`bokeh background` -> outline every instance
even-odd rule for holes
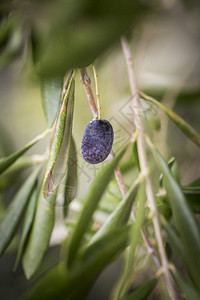
[[[162,102],[167,106],[173,109],[195,128],[199,131],[200,127],[200,18],[198,2],[163,1],[163,6],[153,13],[149,13],[128,32],[134,62],[135,72],[138,88],[146,92]],[[30,140],[47,128],[47,123],[42,109],[40,83],[37,76],[33,75],[31,62],[26,63],[26,54],[22,54],[0,72],[0,152],[1,156],[7,155],[20,148]],[[130,113],[128,103],[130,99],[130,92],[126,67],[120,44],[120,39],[116,39],[95,61],[99,79],[100,96],[102,109],[102,117],[111,121],[116,135],[121,140],[115,141],[114,149],[121,147],[124,141],[130,138],[133,127],[130,121]],[[186,184],[199,176],[200,170],[200,162],[198,148],[191,142],[160,112],[152,108],[153,114],[149,113],[148,118],[144,121],[147,128],[151,122],[150,129],[152,138],[166,158],[176,157],[179,169],[182,184]],[[82,85],[80,81],[80,74],[78,69],[76,75],[75,106],[73,125],[73,132],[78,151],[79,181],[77,199],[82,199],[87,191],[92,179],[102,164],[94,168],[89,167],[83,160],[80,154],[81,140],[86,126],[92,119],[92,114]],[[0,293],[3,299],[18,299],[30,283],[25,282],[21,268],[14,274],[12,270],[17,243],[15,239],[8,253],[3,256],[0,261]],[[66,231],[61,212],[61,207],[57,207],[57,224],[54,230],[51,241],[51,247],[43,266],[43,270],[56,263],[59,259],[59,245],[66,235]],[[109,267],[101,276],[88,299],[107,299],[111,288],[111,282],[115,281],[121,265],[120,261]],[[1,206],[8,202],[26,175],[26,171],[22,176],[14,178],[12,185],[0,194]],[[40,154],[44,153],[50,137],[47,137],[29,150],[26,155]],[[159,130],[151,130],[155,118],[160,118],[161,126]],[[93,90],[95,95],[93,76],[91,66],[88,71],[92,81]],[[129,185],[131,176],[127,172],[126,180]],[[122,108],[125,115],[121,114]],[[144,103],[144,112],[146,108]]]

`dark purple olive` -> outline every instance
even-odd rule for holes
[[[114,137],[113,129],[110,123],[106,120],[92,120],[88,125],[85,130],[82,141],[81,149],[83,157],[85,161],[91,164],[97,164],[105,160],[111,151]]]

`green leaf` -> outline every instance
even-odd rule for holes
[[[180,187],[176,181],[171,174],[169,169],[166,163],[156,148],[150,143],[151,148],[156,159],[158,163],[160,169],[163,174],[164,180],[164,185],[166,189],[175,222],[187,257],[188,266],[188,270],[197,288],[199,288],[200,276],[200,255],[199,257],[200,249],[200,235],[196,221],[189,207],[182,191]]]
[[[100,238],[106,233],[120,227],[128,222],[132,208],[133,202],[134,202],[138,187],[138,185],[142,182],[143,178],[142,176],[139,176],[134,182],[127,193],[127,194],[124,199],[123,198],[114,211],[113,211],[105,222],[93,237],[90,242],[89,244],[91,244],[96,241]]]
[[[197,178],[196,180],[192,182],[188,185],[184,186],[182,186],[182,190],[186,193],[188,192],[189,193],[195,193],[199,194],[200,190],[200,178]]]
[[[174,179],[179,183],[179,176],[177,163],[175,157],[171,157],[167,163],[172,175],[173,175]],[[163,174],[161,174],[159,180],[159,185],[162,189],[163,185]]]
[[[107,188],[107,193],[108,191],[109,196],[113,197],[116,200],[121,200],[122,194],[119,187],[117,182],[115,178],[114,180],[111,180]],[[121,171],[121,168],[120,169]]]
[[[17,229],[19,223],[21,219],[23,213],[29,200],[34,186],[38,175],[40,170],[40,166],[37,166],[30,176],[28,178],[21,187],[17,193],[6,211],[6,212],[5,216],[1,219],[0,224],[0,237],[1,235],[0,244],[0,254],[1,256],[11,241]]]
[[[188,188],[191,187],[199,187],[200,190],[200,177],[196,179],[189,184],[190,185],[185,186],[185,188],[188,187]]]
[[[0,161],[0,174],[1,174],[10,166],[21,156],[36,143],[45,137],[45,136],[52,130],[48,129],[41,134],[36,137],[31,141],[27,144],[21,149],[6,157],[1,158]]]
[[[168,108],[164,106],[164,105],[153,98],[149,96],[142,92],[140,92],[140,96],[147,101],[149,101],[153,103],[158,107],[164,112],[166,113],[166,114],[176,125],[186,136],[198,146],[200,147],[200,133],[198,132],[190,125],[183,119],[178,115]]]
[[[75,143],[73,137],[71,137],[71,142],[70,146],[69,157],[67,167],[67,172],[66,177],[64,182],[65,186],[64,195],[64,204],[63,208],[64,216],[65,218],[67,216],[68,206],[70,202],[74,199],[76,195],[78,182],[77,165],[77,161],[76,148]]]
[[[199,214],[200,212],[200,178],[197,179],[189,184],[189,185],[181,187],[190,206],[193,212]]]
[[[23,46],[23,31],[22,24],[19,22],[15,22],[15,26],[13,26],[12,31],[10,31],[8,40],[5,47],[4,47],[0,57],[0,68],[1,70],[5,68],[10,63],[18,56],[19,56],[20,52],[22,52]]]
[[[114,170],[117,166],[120,160],[123,156],[128,146],[126,145],[118,154],[115,158],[102,169],[98,173],[93,182],[91,186],[88,194],[83,208],[79,217],[75,228],[72,234],[68,254],[68,265],[70,266],[73,262],[77,251],[82,239],[90,224],[94,212],[108,184],[112,177]]]
[[[60,104],[61,99],[63,82],[62,78],[54,78],[50,79],[42,79],[41,83],[42,105],[46,119],[48,123],[48,124],[50,128],[55,120]]]
[[[160,118],[157,111],[157,107],[154,105],[145,101],[142,101],[141,106],[142,104],[144,115],[144,125],[147,125],[147,128],[149,128],[154,131],[159,131],[161,127],[161,125]]]
[[[0,29],[0,46],[1,48],[4,47],[9,40],[12,28],[16,25],[15,23],[16,21],[14,17],[12,16],[10,16],[8,17],[2,21],[1,20]]]
[[[130,239],[130,247],[129,252],[127,256],[124,273],[122,275],[122,279],[118,287],[118,300],[121,296],[125,295],[128,291],[132,282],[131,283],[132,276],[135,257],[136,248],[139,243],[139,240],[141,236],[141,231],[144,218],[144,206],[146,198],[145,190],[145,186],[143,183],[140,187],[139,192],[137,196],[138,201],[138,206],[136,210],[135,219],[135,220],[132,224],[132,226],[130,232],[129,241]]]
[[[69,298],[74,300],[79,299],[84,299],[93,285],[99,275],[105,268],[109,264],[121,254],[121,252],[125,249],[128,244],[128,237],[130,226],[123,226],[120,228],[114,229],[103,236],[97,241],[92,244],[91,246],[83,248],[81,252],[77,263],[74,269],[80,270],[82,274],[81,278],[74,283],[79,285],[79,289],[74,291],[73,287],[73,281],[72,284],[72,293]],[[81,267],[83,266],[84,269],[84,265],[88,265],[84,272]],[[82,262],[82,266],[79,263]]]
[[[72,125],[73,118],[74,96],[74,72],[70,72],[67,78],[66,83],[66,92],[63,98],[60,109],[58,117],[56,121],[55,131],[54,134],[51,146],[50,153],[45,174],[44,178],[43,187],[43,194],[46,199],[59,184],[63,178],[66,171],[67,164],[69,153],[71,137]]]
[[[24,170],[33,166],[36,165],[36,161],[34,161],[32,157],[20,157],[17,161],[10,166],[4,173],[0,175],[0,191],[2,191],[10,187],[16,180],[16,179],[20,177],[20,173]]]
[[[200,195],[199,191],[198,193],[186,193],[184,192],[186,198],[188,203],[191,208],[191,210],[194,212],[192,213],[199,214],[200,214]]]
[[[140,165],[138,156],[137,141],[136,139],[133,144],[133,160],[138,169],[139,171],[140,169]]]
[[[179,257],[187,267],[187,257],[185,253],[185,250],[183,246],[179,236],[178,236],[176,231],[172,225],[168,222],[164,219],[166,218],[161,217],[162,223],[162,225],[168,236],[169,241],[175,251]]]
[[[200,295],[198,291],[187,281],[184,278],[177,270],[174,270],[173,274],[181,290],[185,295],[187,300],[200,300]]]
[[[39,196],[35,215],[32,228],[25,249],[23,256],[23,267],[25,274],[28,279],[36,272],[48,247],[52,231],[54,226],[55,214],[55,204],[57,193],[58,188],[46,199],[44,199],[41,189]]]
[[[122,300],[146,300],[148,298],[155,287],[157,283],[157,278],[153,277],[155,278],[153,278],[142,284],[137,288],[136,289],[135,291],[128,295],[121,298],[119,299]]]
[[[36,68],[39,73],[43,76],[49,77],[64,73],[71,68],[84,67],[88,66],[95,60],[98,55],[102,53],[115,42],[129,29],[132,24],[137,22],[146,12],[152,5],[140,1],[124,0],[125,1],[116,0],[114,6],[112,0],[103,0],[99,2],[95,2],[91,0],[85,1],[76,0],[70,3],[63,1],[51,2],[46,9],[44,8],[43,13],[49,11],[44,15],[42,14],[35,19],[33,25],[35,38],[34,49],[34,55],[37,59]],[[46,21],[44,28],[40,26],[43,19]],[[55,16],[52,21],[52,15]]]
[[[71,269],[67,271],[65,264],[63,263],[49,271],[32,289],[25,298],[27,300],[39,299],[46,300],[53,300],[57,299],[62,300],[71,299],[85,299],[87,293],[102,270],[115,258],[116,258],[127,245],[127,240],[129,232],[129,227],[126,226],[108,233],[108,234],[81,253],[78,263]]]
[[[13,144],[13,140],[8,131],[6,126],[4,126],[0,121],[0,157],[2,157],[10,155],[14,150],[15,149]]]
[[[33,222],[37,200],[37,185],[35,185],[35,187],[32,193],[27,209],[24,220],[23,227],[22,231],[21,236],[20,242],[18,248],[17,257],[15,263],[14,269],[15,271],[17,267],[22,254],[24,250],[25,244],[27,240],[28,235],[30,231],[31,226]]]

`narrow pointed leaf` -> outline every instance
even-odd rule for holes
[[[197,178],[196,180],[192,182],[188,185],[187,186],[183,186],[181,187],[190,206],[193,212],[199,214],[200,212],[200,178]]]
[[[128,146],[125,146],[114,159],[103,168],[98,173],[93,182],[88,194],[82,211],[79,217],[75,228],[72,234],[68,254],[68,265],[71,265],[74,259],[79,246],[84,234],[87,230],[91,221],[94,212],[108,184],[111,179],[115,169],[117,166],[120,160],[123,156]]]
[[[1,158],[0,161],[0,174],[1,174],[10,166],[20,157],[29,149],[36,143],[45,137],[45,136],[52,130],[48,129],[41,134],[36,137],[31,141],[27,144],[21,149],[6,157]]]
[[[200,178],[197,178],[196,180],[192,182],[188,185],[184,186],[182,186],[182,190],[186,193],[195,193],[199,194],[200,190]]]
[[[186,254],[187,258],[188,265],[187,266],[192,279],[196,286],[199,288],[200,276],[200,255],[199,257],[200,249],[200,234],[195,218],[192,213],[190,209],[182,191],[180,187],[176,181],[173,177],[166,163],[156,148],[151,144],[150,145],[155,157],[158,163],[160,169],[163,174],[164,180],[164,185],[166,189],[175,222]]]
[[[104,234],[110,231],[120,227],[128,222],[132,208],[133,202],[134,202],[138,187],[138,185],[142,182],[143,178],[139,176],[132,185],[124,199],[121,200],[121,201],[116,208],[110,215],[106,221],[94,236],[90,242],[90,244],[102,237]]]
[[[187,300],[200,300],[200,293],[187,281],[185,279],[177,270],[174,273],[175,278],[181,290],[186,297]]]
[[[25,298],[27,300],[31,300],[35,299],[40,300],[53,300],[57,299],[62,300],[71,299],[85,299],[86,295],[100,273],[106,266],[124,250],[127,245],[127,241],[129,232],[129,228],[128,226],[110,232],[100,240],[95,243],[80,255],[79,262],[75,267],[68,271],[63,263],[53,269],[45,275],[42,278],[32,289]]]
[[[67,167],[67,171],[66,178],[64,184],[65,184],[64,197],[64,205],[63,207],[64,217],[66,217],[69,203],[75,198],[77,190],[78,179],[77,168],[77,159],[75,142],[74,141],[72,137],[70,148],[69,155],[69,157]]]
[[[169,241],[172,246],[172,247],[175,251],[179,257],[183,262],[186,266],[187,264],[187,256],[186,256],[184,248],[181,242],[180,238],[177,234],[177,233],[170,223],[165,220],[165,218],[161,218],[163,227],[167,234]]]
[[[155,104],[158,107],[164,112],[166,113],[166,114],[176,125],[186,136],[198,146],[200,147],[200,133],[198,132],[189,124],[182,118],[181,117],[158,101],[142,92],[140,92],[140,96],[147,101],[148,101]]]
[[[109,232],[93,244],[87,248],[83,249],[81,253],[79,258],[83,265],[83,270],[81,278],[74,283],[80,286],[78,290],[73,289],[73,281],[72,284],[72,292],[69,299],[75,300],[78,299],[85,299],[89,291],[95,282],[100,273],[105,269],[105,267],[118,257],[118,256],[128,245],[128,237],[130,226],[123,226],[120,228],[115,229]],[[88,263],[87,264],[86,272],[84,272],[84,262]],[[80,268],[81,269],[81,265],[79,267],[77,263],[77,269]]]
[[[65,96],[63,98],[60,109],[58,117],[56,121],[55,131],[54,134],[51,146],[50,153],[45,174],[43,186],[43,194],[46,199],[58,185],[63,178],[66,171],[68,157],[69,153],[71,137],[72,125],[73,118],[74,96],[74,73],[70,72],[67,79],[66,90]]]
[[[17,267],[22,254],[24,249],[25,244],[27,240],[28,235],[30,231],[31,226],[33,222],[37,200],[37,185],[35,185],[35,187],[33,191],[29,202],[24,220],[24,222],[21,236],[20,241],[18,248],[17,256],[14,268],[15,271]]]
[[[138,156],[137,141],[137,139],[133,144],[133,151],[132,149],[133,153],[133,160],[135,164],[139,171],[140,169],[140,165]]]
[[[155,287],[157,283],[157,278],[152,278],[143,284],[138,287],[135,291],[128,295],[121,298],[119,299],[122,300],[144,300],[148,299],[148,298]]]
[[[17,161],[10,166],[4,173],[0,175],[0,191],[2,191],[13,185],[13,181],[15,181],[17,177],[18,179],[20,175],[20,173],[24,170],[33,166],[37,164],[36,163],[31,157],[20,157]]]
[[[0,64],[0,70],[2,70],[5,68],[17,58],[20,54],[23,48],[23,31],[22,24],[18,23],[16,23],[14,28],[11,30],[9,38],[6,44],[5,48],[1,49]]]
[[[129,280],[133,277],[131,275],[133,271],[133,270],[136,248],[139,242],[139,240],[141,236],[141,231],[144,218],[144,204],[146,199],[145,194],[145,186],[143,183],[140,187],[137,197],[138,201],[138,206],[136,210],[135,219],[135,220],[132,224],[129,237],[130,245],[130,249],[126,259],[125,270],[123,274],[122,275],[122,279],[119,286],[118,287],[118,296],[119,298],[123,296],[127,293],[132,282]]]
[[[41,84],[42,104],[45,116],[49,126],[50,128],[55,120],[60,104],[61,97],[62,93],[63,80],[60,78],[52,78],[47,80],[43,79],[41,83]]]
[[[30,176],[28,178],[21,187],[15,196],[8,208],[4,217],[1,219],[0,224],[0,254],[1,256],[11,241],[17,229],[19,223],[21,219],[23,213],[29,200],[36,181],[38,175],[40,170],[40,166],[37,166]]]
[[[49,244],[49,242],[53,228],[55,219],[55,204],[57,193],[57,189],[45,200],[41,191],[39,196],[35,216],[31,232],[29,236],[25,250],[23,256],[23,267],[25,274],[28,279],[33,275],[38,268],[47,249]]]

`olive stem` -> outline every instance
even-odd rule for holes
[[[96,69],[94,65],[92,65],[94,77],[95,82],[96,94],[98,109],[98,119],[101,119],[101,109],[100,100],[100,96],[98,82],[98,75]]]
[[[130,87],[132,96],[132,105],[134,113],[135,119],[134,117],[135,126],[138,131],[137,145],[138,149],[138,154],[141,172],[145,173],[148,168],[148,163],[146,153],[146,149],[145,145],[144,136],[143,123],[141,113],[141,105],[139,95],[136,84],[135,76],[132,57],[129,45],[127,41],[126,37],[121,37],[121,44],[124,56],[126,62],[129,80]],[[146,192],[147,198],[152,214],[152,220],[154,228],[160,256],[163,273],[163,277],[165,281],[168,291],[169,295],[173,300],[177,299],[175,291],[172,282],[169,269],[169,265],[167,257],[165,251],[164,246],[159,219],[159,215],[154,195],[151,179],[149,175],[145,176],[146,188]]]
[[[94,120],[98,119],[98,111],[94,98],[91,87],[91,82],[90,77],[89,77],[85,68],[81,68],[83,69],[80,69],[81,75],[81,82],[85,90],[89,103],[93,116]]]

